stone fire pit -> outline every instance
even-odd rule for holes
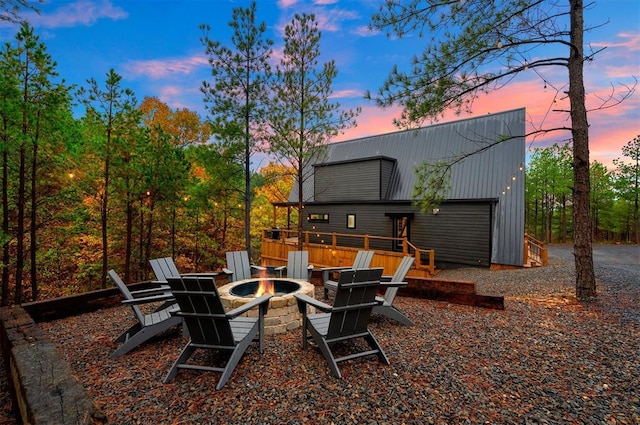
[[[302,326],[302,316],[298,311],[297,303],[294,294],[304,294],[313,298],[315,291],[314,285],[305,280],[282,278],[252,278],[233,282],[218,288],[218,292],[227,311],[250,302],[253,298],[253,294],[259,285],[260,281],[272,281],[276,292],[270,301],[268,312],[265,318],[265,335],[281,334]],[[250,311],[248,315],[257,316],[257,311]]]

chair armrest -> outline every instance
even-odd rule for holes
[[[170,292],[170,287],[165,282],[153,281],[155,283],[165,283],[165,284],[157,287],[139,290],[134,291],[130,291],[131,295],[135,297],[144,297],[156,294],[162,294]]]
[[[305,308],[307,304],[312,306],[322,311],[326,312],[331,311],[333,307],[307,295],[303,294],[294,294],[294,296],[297,300],[299,309],[301,312],[307,308]]]
[[[126,299],[122,301],[122,304],[129,305],[133,305],[149,303],[160,301],[167,301],[175,299],[171,293],[170,293],[163,294],[146,297],[130,299]]]
[[[319,268],[322,273],[323,283],[329,280],[329,273],[339,271],[348,270],[352,268],[350,266],[346,266],[342,267],[343,266],[339,266],[335,267],[329,267]]]
[[[215,278],[221,274],[221,272],[194,272],[190,273],[181,273],[181,276],[196,277],[211,277]]]
[[[380,282],[390,282],[393,277],[394,276],[388,275],[383,275],[380,280],[382,281]]]
[[[333,271],[338,271],[351,269],[351,266],[337,266],[333,267],[325,267],[318,269],[323,272],[328,271],[326,272]]]
[[[272,295],[264,295],[254,299],[250,302],[234,309],[226,313],[226,317],[233,318],[238,316],[253,308],[262,304],[269,301],[270,298],[272,298]]]
[[[251,265],[250,268],[253,269],[260,271],[268,270],[267,269],[267,268],[263,266],[253,265]]]
[[[408,282],[404,281],[406,282],[382,282],[380,283],[380,287],[386,288],[391,287],[398,287],[398,288],[407,286],[408,284]]]
[[[222,271],[228,275],[233,275],[234,273],[234,271],[226,268],[223,268]]]

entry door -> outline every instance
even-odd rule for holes
[[[393,238],[401,238],[405,237],[410,241],[410,221],[408,217],[393,217]],[[392,249],[393,251],[402,252],[403,247],[402,245],[402,241],[394,239]]]

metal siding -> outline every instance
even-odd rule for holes
[[[393,171],[395,166],[395,162],[390,161],[386,160],[382,160],[380,164],[381,168],[381,199],[385,199],[385,200],[389,198],[389,190],[391,179],[393,175]]]
[[[417,227],[423,230],[419,234],[412,232],[412,239],[420,238],[426,240],[428,248],[435,250],[436,264],[451,263],[479,266],[489,266],[491,259],[491,229],[492,225],[491,206],[488,202],[476,202],[472,203],[441,203],[438,215],[425,215],[416,219],[416,225],[420,220],[424,223]]]
[[[305,214],[313,213],[330,214],[330,223],[305,223],[304,230],[312,230],[329,233],[355,233],[376,236],[391,236],[394,220],[384,214],[391,213],[415,213],[414,219],[410,221],[410,241],[420,249],[436,249],[436,263],[452,263],[479,266],[489,266],[491,254],[491,233],[492,217],[490,202],[474,202],[472,203],[442,203],[439,215],[421,214],[411,205],[383,204],[318,204],[310,205],[305,208]],[[370,249],[392,250],[392,242],[372,239],[370,243]],[[346,214],[356,214],[356,229],[346,229]],[[361,246],[362,239],[353,239],[353,246]],[[314,240],[311,236],[312,242],[321,243],[330,243],[329,240]]]
[[[524,238],[524,172],[518,169],[524,162],[525,109],[514,110],[415,129],[329,144],[322,162],[327,163],[349,160],[354,160],[381,155],[397,159],[394,171],[390,177],[387,193],[389,200],[411,200],[412,189],[415,183],[415,167],[424,161],[449,160],[473,152],[507,136],[512,137],[482,152],[471,155],[452,168],[451,189],[445,198],[453,200],[497,199],[492,236],[493,251],[491,261],[498,264],[522,265]],[[304,187],[305,200],[313,202],[313,176]],[[293,189],[289,199],[295,201],[297,197],[297,188]],[[357,199],[349,196],[338,200],[345,201]],[[508,184],[510,189],[501,194]],[[352,176],[348,176],[349,181],[355,181]],[[515,175],[516,181],[510,180]]]
[[[317,167],[316,170],[318,173],[315,192],[316,192],[316,201],[321,202],[341,201],[347,199],[359,201],[376,200],[380,200],[380,184],[381,179],[379,161],[361,161],[363,162],[346,163]]]

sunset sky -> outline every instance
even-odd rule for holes
[[[210,80],[210,68],[204,53],[199,25],[208,24],[212,28],[210,37],[229,45],[232,8],[251,4],[245,0],[97,0],[63,1],[51,0],[41,6],[41,15],[29,13],[23,15],[33,25],[58,65],[57,72],[70,84],[84,86],[90,77],[102,82],[110,67],[123,76],[123,86],[132,89],[140,102],[146,96],[156,96],[173,108],[188,108],[206,116],[200,88],[203,80]],[[268,25],[267,37],[274,39],[276,52],[282,49],[284,27],[295,13],[315,13],[322,32],[321,49],[324,61],[335,60],[338,73],[333,86],[335,99],[347,108],[362,107],[357,126],[338,138],[343,140],[395,131],[392,121],[399,109],[380,109],[362,97],[366,90],[377,91],[395,63],[402,68],[408,67],[410,58],[423,50],[426,40],[415,36],[399,39],[388,39],[385,34],[369,31],[366,25],[383,0],[318,0],[314,1],[268,0],[258,2],[258,19]],[[598,0],[585,14],[585,26],[595,28],[585,34],[585,40],[594,50],[607,47],[585,66],[585,81],[588,107],[596,109],[613,92],[634,84],[634,76],[640,79],[640,0]],[[482,97],[474,103],[473,116],[526,107],[530,128],[560,124],[567,125],[567,115],[550,112],[567,103],[560,100],[554,104],[551,86],[562,87],[567,80],[566,70],[558,67],[543,71],[550,84],[546,89],[542,80],[534,74],[522,76],[501,90]],[[592,158],[609,166],[614,158],[622,157],[621,147],[640,134],[640,89],[621,105],[593,112],[589,115]],[[558,133],[543,139],[527,139],[527,149],[566,141],[568,133]],[[0,22],[0,41],[4,43],[13,40],[17,26]],[[443,121],[468,117],[448,114]]]

